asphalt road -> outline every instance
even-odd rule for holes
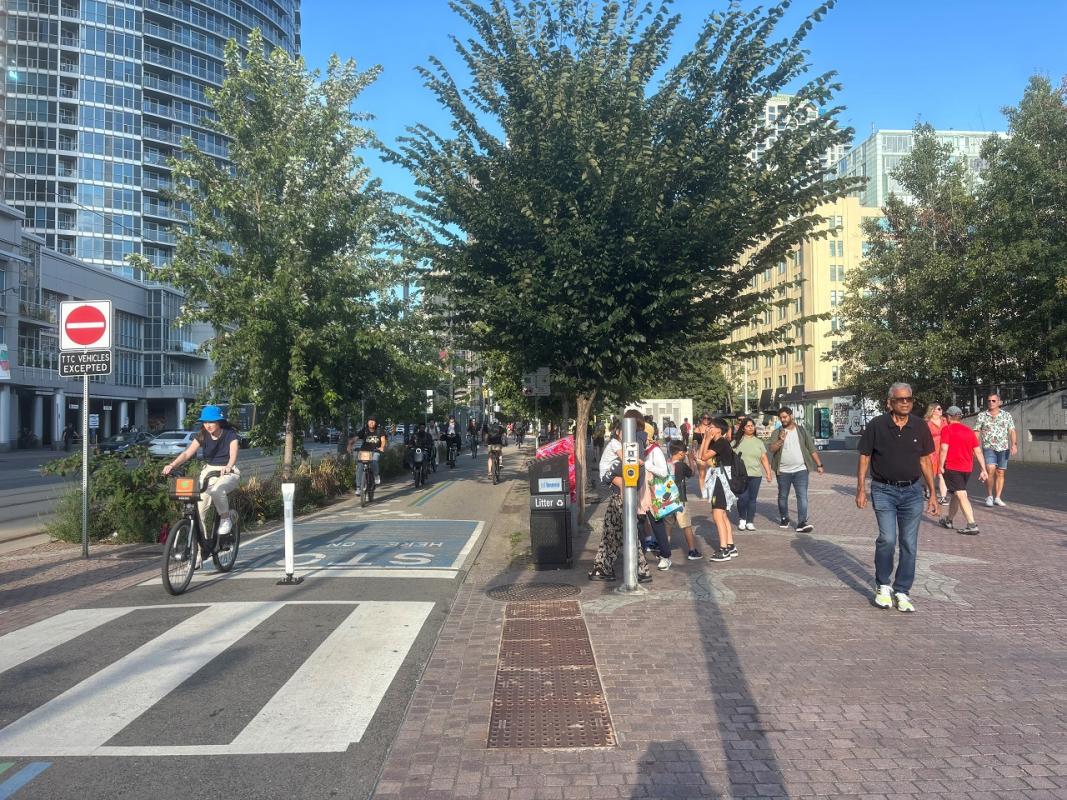
[[[381,486],[374,503],[362,510],[355,501],[338,504],[295,527],[299,586],[278,585],[284,538],[276,531],[242,544],[235,572],[222,576],[205,569],[182,597],[167,596],[157,578],[112,596],[98,608],[73,609],[0,638],[0,768],[11,763],[11,771],[0,775],[0,798],[11,775],[25,776],[16,798],[30,798],[361,798],[368,797],[458,588],[506,498],[510,480],[494,487],[485,477],[485,460],[467,455],[454,471],[442,469],[418,492],[409,480]],[[512,446],[505,451],[505,478],[516,478],[525,459]]]
[[[71,454],[41,450],[32,452],[18,451],[0,454],[0,552],[45,541],[46,537],[42,535],[57,499],[72,488],[80,487],[80,474],[66,477],[41,472],[41,466]],[[244,477],[272,473],[280,460],[280,453],[265,455],[257,448],[241,451],[240,464]],[[336,452],[336,445],[308,444],[307,449],[314,457]]]

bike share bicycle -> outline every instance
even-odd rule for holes
[[[368,505],[374,498],[376,482],[374,471],[371,466],[373,462],[377,460],[379,455],[378,451],[356,450],[357,460],[363,464],[363,478],[360,494],[360,503],[362,508]]]
[[[410,458],[412,465],[412,475],[416,489],[421,488],[425,483],[427,476],[428,454],[422,447],[417,446],[413,448]]]
[[[220,470],[205,468],[197,479],[172,474],[169,495],[181,503],[182,515],[171,528],[163,551],[162,582],[167,592],[173,595],[181,594],[187,589],[195,569],[199,568],[203,558],[210,555],[217,570],[223,573],[231,571],[236,561],[240,543],[239,513],[232,509],[228,512],[231,526],[229,534],[219,535],[221,516],[211,507],[210,535],[205,535],[198,508],[201,495],[206,492],[211,482],[222,477]]]
[[[490,470],[492,481],[494,485],[498,484],[500,479],[501,459],[503,445],[499,444],[488,444],[490,463]]]

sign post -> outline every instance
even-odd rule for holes
[[[61,303],[60,377],[82,376],[83,382],[81,410],[82,423],[82,556],[88,559],[88,508],[90,423],[89,404],[89,375],[107,375],[111,373],[111,349],[112,311],[111,300],[101,301],[65,301]]]
[[[638,523],[637,516],[638,504],[637,493],[641,464],[637,434],[636,419],[624,416],[622,420],[623,529],[623,559],[624,571],[622,584],[616,591],[620,593],[644,593],[648,591],[639,586],[637,571]]]
[[[294,577],[295,567],[294,522],[294,511],[295,483],[282,483],[283,507],[284,555],[284,563],[285,577],[276,583],[279,585],[296,585],[302,583],[303,577]]]

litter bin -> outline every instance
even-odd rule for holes
[[[536,460],[531,464],[529,472],[530,490],[530,530],[532,559],[536,569],[549,569],[570,568],[573,560],[573,534],[569,479],[569,459],[567,453]]]

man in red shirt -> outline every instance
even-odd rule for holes
[[[977,435],[970,427],[961,424],[962,410],[957,406],[950,406],[946,413],[947,424],[942,428],[939,458],[943,476],[951,498],[947,516],[940,519],[938,524],[947,529],[953,528],[953,516],[961,508],[968,524],[957,533],[975,535],[980,532],[966,491],[966,485],[973,467],[973,460],[976,456],[982,468],[978,479],[985,482],[987,473],[984,457]]]

